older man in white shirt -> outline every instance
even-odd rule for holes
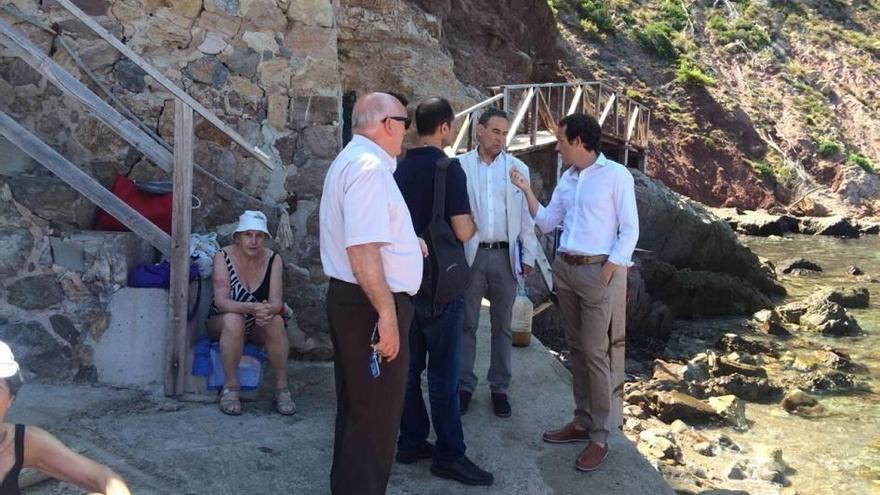
[[[333,462],[331,472],[331,491],[335,493],[384,494],[388,482],[402,410],[408,369],[408,332],[413,313],[412,297],[420,287],[425,250],[414,231],[409,211],[393,177],[405,130],[411,123],[398,99],[383,93],[372,93],[359,100],[353,109],[352,122],[356,135],[331,164],[325,179],[320,207],[320,251],[324,271],[330,279],[327,297],[328,320],[334,351],[337,409]]]
[[[478,121],[477,132],[479,143],[477,149],[458,157],[467,178],[468,196],[477,227],[477,234],[464,244],[466,257],[471,266],[471,284],[465,294],[465,314],[462,344],[462,369],[460,384],[460,405],[462,413],[466,412],[478,381],[474,368],[476,349],[476,338],[482,299],[486,296],[490,300],[491,340],[491,358],[488,377],[494,413],[499,417],[510,417],[511,409],[507,394],[511,379],[511,355],[512,347],[511,316],[518,285],[533,267],[538,247],[533,222],[522,193],[511,184],[508,174],[509,170],[517,170],[528,182],[529,170],[523,162],[505,152],[503,148],[509,127],[508,114],[498,109],[492,108],[483,113]]]
[[[574,397],[576,404],[573,421],[559,429],[545,432],[542,439],[551,443],[590,442],[576,459],[575,466],[580,471],[596,470],[608,454],[607,438],[612,396],[610,361],[609,326],[616,289],[625,283],[626,267],[630,266],[639,232],[633,177],[623,165],[609,160],[598,151],[601,140],[601,128],[595,119],[583,114],[573,114],[560,121],[557,132],[557,149],[564,163],[572,165],[561,177],[546,208],[540,205],[525,177],[514,170],[510,172],[512,182],[524,192],[536,223],[543,232],[550,232],[561,225],[563,229],[558,254],[553,266],[554,281],[571,358]]]

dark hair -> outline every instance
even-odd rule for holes
[[[394,97],[405,107],[407,107],[409,102],[407,98],[401,94],[394,92],[389,91],[386,93]]]
[[[3,378],[6,382],[11,397],[15,397],[21,388],[23,384],[23,379],[20,370],[13,375],[9,377]]]
[[[582,113],[575,113],[565,117],[559,121],[558,126],[565,127],[565,131],[566,139],[570,142],[577,138],[580,138],[585,148],[590,151],[594,151],[598,153],[601,142],[602,131],[600,126],[595,118]]]
[[[496,108],[490,108],[482,113],[478,121],[480,125],[486,126],[491,118],[495,117],[499,117],[509,122],[510,119],[506,111]]]
[[[422,136],[426,136],[434,134],[444,122],[450,125],[455,117],[452,107],[448,100],[438,97],[432,97],[420,103],[415,110],[415,121],[418,134]]]

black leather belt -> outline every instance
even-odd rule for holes
[[[509,243],[505,241],[500,242],[483,242],[479,243],[479,249],[509,249]]]

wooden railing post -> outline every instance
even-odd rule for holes
[[[175,128],[173,184],[173,207],[171,271],[169,297],[170,319],[167,343],[168,349],[166,363],[165,394],[179,396],[184,393],[185,386],[187,355],[190,351],[190,345],[187,316],[188,308],[190,257],[189,250],[189,240],[191,232],[191,219],[193,160],[193,108],[179,99],[175,99]]]

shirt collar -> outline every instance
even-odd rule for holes
[[[481,165],[486,165],[490,166],[503,159],[503,156],[505,152],[503,149],[495,158],[490,164],[486,164],[482,159],[479,154],[479,144],[474,150],[475,155],[477,160],[477,163]]]
[[[370,139],[360,134],[354,134],[352,138],[351,143],[355,145],[365,146],[373,151],[384,161],[390,172],[395,172],[397,165],[397,160],[389,154],[381,147],[376,143]]]
[[[595,162],[586,168],[580,171],[579,172],[575,166],[570,166],[565,173],[570,175],[572,177],[577,178],[581,172],[589,170],[593,168],[602,168],[608,165],[608,161],[604,154],[600,152]]]

